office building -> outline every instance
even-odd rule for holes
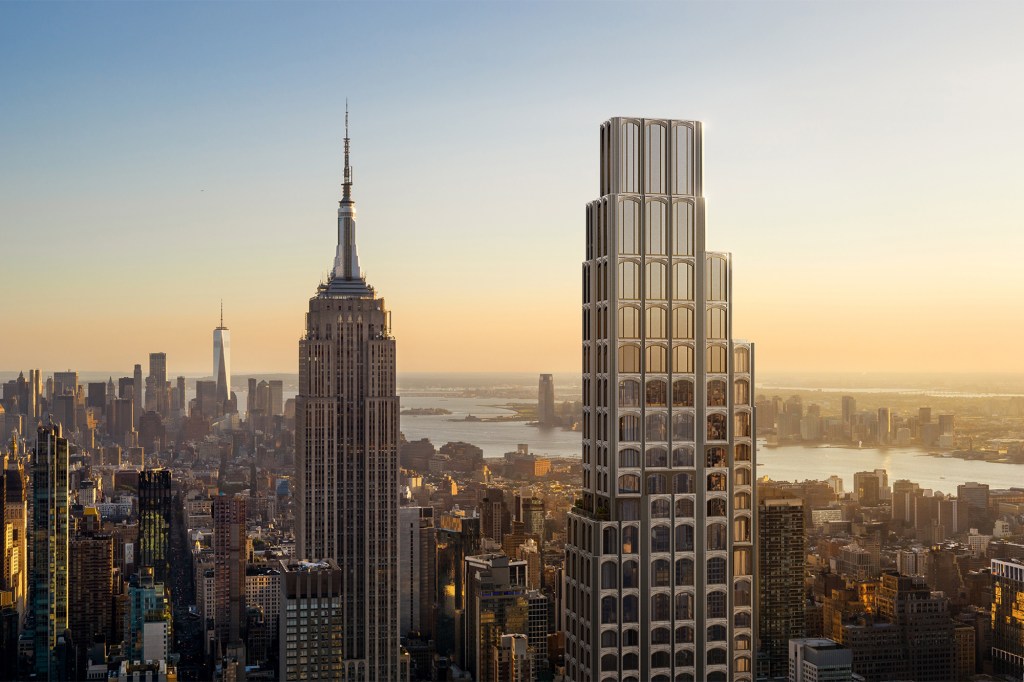
[[[267,388],[268,392],[267,397],[267,412],[269,416],[283,416],[283,380],[269,380]]]
[[[538,423],[542,426],[552,426],[556,425],[553,376],[550,374],[541,374],[539,379],[538,392],[538,408],[537,415]]]
[[[434,632],[434,608],[437,581],[436,566],[436,539],[433,522],[433,507],[401,507],[399,511],[399,562],[400,636],[407,636],[411,632],[418,633],[423,638],[431,638]]]
[[[69,442],[61,436],[61,427],[52,423],[38,427],[35,453],[32,463],[32,568],[31,583],[34,620],[35,673],[51,680],[61,679],[66,673],[70,654],[67,635],[69,627]]]
[[[481,519],[474,511],[456,510],[450,513],[442,514],[437,525],[436,534],[437,598],[436,647],[439,654],[452,656],[459,665],[465,665],[461,657],[465,602],[466,558],[480,553],[482,541]]]
[[[90,530],[80,532],[70,540],[69,613],[69,626],[76,651],[76,669],[79,677],[84,678],[88,649],[95,641],[107,644],[120,641],[120,636],[115,641],[113,542],[111,535],[96,532],[99,526],[99,514],[95,508],[86,508],[84,520],[90,524]]]
[[[305,334],[299,346],[299,391],[296,401],[296,443],[297,557],[314,560],[335,559],[341,569],[345,633],[343,644],[346,675],[353,679],[398,679],[400,662],[397,568],[398,558],[398,480],[399,402],[396,387],[396,345],[390,331],[390,313],[360,271],[355,242],[356,214],[349,157],[349,139],[346,131],[343,192],[338,211],[338,242],[333,270],[309,302]]]
[[[881,584],[876,594],[877,614],[897,626],[901,641],[901,657],[906,668],[905,676],[917,682],[946,681],[954,665],[954,625],[949,613],[948,600],[942,592],[933,592],[923,578],[916,576],[903,576],[891,570],[882,574]]]
[[[852,664],[852,652],[830,639],[813,638],[809,639],[799,638],[788,641],[788,682],[853,682]]]
[[[140,574],[134,577],[128,588],[128,611],[124,626],[124,636],[125,656],[128,662],[165,661],[170,652],[172,615],[168,594],[163,584],[154,581],[152,570],[144,567]]]
[[[399,679],[397,674],[393,677],[374,677],[346,676],[344,669],[344,651],[343,643],[345,630],[343,572],[335,561],[330,559],[318,562],[281,563],[282,587],[281,591],[279,645],[279,679],[288,682],[295,680],[372,680]]]
[[[141,364],[135,364],[133,372],[133,399],[134,403],[133,412],[135,428],[137,429],[142,415],[144,411],[144,387],[142,369]]]
[[[529,651],[529,646],[527,636],[520,634],[506,634],[501,636],[492,653],[493,667],[490,678],[496,682],[531,682],[535,679],[533,668],[533,658]]]
[[[992,597],[991,613],[992,633],[992,657],[994,669],[998,673],[1011,675],[1018,679],[1024,675],[1024,592],[1024,562],[1018,559],[1005,560],[999,559],[991,559]]]
[[[224,326],[223,317],[223,301],[221,307],[220,325],[213,331],[213,375],[216,386],[216,398],[223,412],[231,397],[230,334],[230,330]]]
[[[769,678],[785,677],[789,670],[790,650],[789,641],[806,637],[804,580],[805,546],[803,501],[799,499],[761,499],[758,509],[759,578],[760,603],[759,630],[762,656],[759,660]]]
[[[527,596],[527,566],[525,561],[513,560],[501,553],[466,557],[466,585],[465,667],[476,682],[499,682],[499,678],[495,678],[495,649],[500,643],[502,635],[512,634],[528,635],[529,621],[529,600]]]
[[[242,641],[245,620],[246,570],[247,550],[245,498],[221,495],[213,499],[214,539],[214,579],[215,583],[214,608],[214,626],[217,642],[223,652]]]
[[[753,508],[754,427],[752,409],[753,345],[731,339],[731,256],[705,250],[701,123],[693,121],[614,118],[601,126],[601,198],[588,205],[583,305],[583,476],[581,497],[569,514],[566,553],[566,670],[569,680],[752,680],[757,617],[754,588]]]
[[[171,472],[167,469],[149,469],[139,472],[138,489],[139,524],[139,565],[153,568],[155,582],[164,583],[169,580],[171,559],[170,550],[170,538],[173,513],[171,489]]]
[[[26,613],[29,583],[28,544],[28,513],[24,472],[19,461],[17,440],[12,439],[10,455],[0,483],[0,490],[3,494],[0,521],[0,541],[3,545],[0,549],[0,590],[10,592],[12,604],[18,615],[18,629],[20,633],[20,622]]]

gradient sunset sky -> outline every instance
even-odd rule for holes
[[[580,365],[580,279],[586,202],[597,197],[598,124],[616,114],[704,120],[708,246],[734,253],[735,334],[757,342],[758,371],[1024,371],[1024,354],[1014,352],[1024,331],[1024,88],[1024,4],[1015,2],[373,3],[315,2],[3,3],[0,9],[0,367],[128,371],[151,351],[166,351],[171,375],[209,372],[220,298],[232,333],[234,372],[295,371],[308,299],[334,259],[346,96],[351,104],[359,253],[364,271],[391,308],[401,371],[577,371]]]

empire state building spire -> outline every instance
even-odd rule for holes
[[[339,203],[338,216],[338,243],[332,277],[350,281],[363,279],[359,266],[355,240],[356,208],[352,196],[352,171],[350,163],[350,143],[347,101],[346,103],[344,150],[344,173],[342,198]]]

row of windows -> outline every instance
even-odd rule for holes
[[[652,379],[647,381],[644,393],[644,404],[648,407],[666,407],[669,403],[669,384],[661,379]],[[694,381],[687,379],[679,379],[671,383],[671,404],[675,407],[694,407]],[[641,383],[634,379],[624,379],[619,382],[619,407],[641,407]],[[727,407],[728,384],[722,379],[711,379],[707,385],[707,405],[711,407]],[[734,382],[734,403],[741,405],[749,404],[749,381],[740,378]]]
[[[705,466],[713,468],[718,467],[729,467],[728,448],[720,446],[705,447]],[[669,467],[668,449],[660,447],[647,448],[644,459],[644,465],[648,468]],[[695,462],[693,447],[682,446],[672,449],[671,467],[693,467]],[[618,467],[636,468],[640,467],[640,451],[635,448],[625,448],[619,451]],[[734,461],[739,462],[750,462],[751,449],[750,445],[744,444],[737,444],[734,449]],[[599,465],[608,465],[600,462]]]
[[[695,474],[688,472],[683,472],[672,475],[666,474],[646,474],[645,493],[650,494],[690,494],[695,493]],[[633,474],[624,474],[619,476],[617,490],[619,494],[639,494],[641,490],[641,479],[639,475]],[[728,476],[724,473],[711,473],[706,476],[707,485],[706,491],[728,492]],[[736,468],[733,473],[735,486],[744,486],[752,484],[750,470],[746,468]],[[670,489],[670,480],[672,484]]]
[[[619,132],[619,155],[612,155],[612,129],[607,126],[602,127],[601,138],[601,188],[602,194],[607,194],[616,189],[621,192],[692,195],[696,193],[695,180],[695,132],[691,124],[683,122],[645,122],[642,127],[639,121],[629,120],[622,123]],[[611,185],[614,171],[617,187]]]
[[[626,414],[619,417],[618,440],[622,442],[639,442],[642,436],[648,441],[667,441],[669,432],[669,416],[664,413],[647,413],[643,421],[640,415]],[[695,434],[694,415],[684,412],[675,412],[671,416],[672,440],[693,441]],[[707,416],[706,438],[710,441],[728,440],[728,417],[724,414],[715,413]],[[743,411],[734,413],[735,437],[751,437],[751,413]],[[590,413],[584,413],[585,422]]]

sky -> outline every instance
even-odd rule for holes
[[[759,372],[1024,372],[1024,354],[1014,352],[1024,331],[1024,229],[1023,41],[1024,5],[1014,2],[577,2],[157,2],[0,2],[0,370],[40,368],[125,371],[154,351],[166,351],[171,375],[212,372],[212,333],[223,298],[235,372],[295,372],[308,299],[333,263],[346,105],[349,101],[360,263],[391,311],[401,371],[576,371],[580,365],[580,288],[585,203],[597,197],[599,123],[617,115],[700,119],[705,122],[704,163],[708,247],[734,254],[734,334],[756,342]]]

